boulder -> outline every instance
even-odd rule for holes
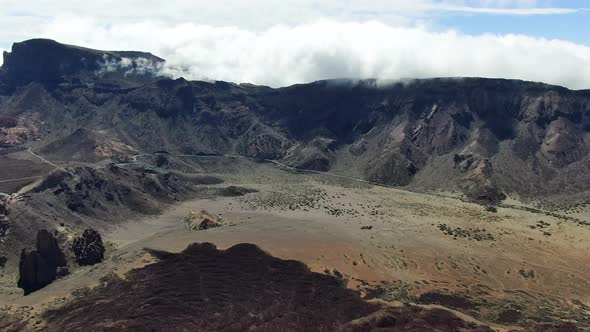
[[[8,212],[8,208],[4,203],[0,201],[0,216],[4,216],[9,214]]]
[[[37,251],[46,261],[50,266],[57,268],[57,267],[66,266],[67,262],[64,254],[60,248],[58,242],[56,238],[53,234],[46,230],[42,228],[37,234],[36,245]]]
[[[0,239],[4,238],[8,233],[10,228],[10,223],[8,220],[4,219],[4,216],[0,216]]]
[[[234,186],[229,186],[219,190],[219,194],[220,196],[229,197],[236,197],[243,196],[247,194],[257,192],[257,190],[249,188]]]
[[[24,290],[24,295],[27,295],[35,291],[44,287],[56,279],[56,269],[50,268],[45,259],[35,250],[28,251],[24,248],[21,253],[19,267],[19,276],[18,287]]]
[[[199,211],[201,212],[192,211],[183,219],[187,228],[191,230],[205,230],[211,228],[220,227],[222,223],[222,219],[219,217],[204,210]]]
[[[36,249],[32,250],[22,249],[19,265],[19,276],[18,287],[24,290],[24,294],[27,295],[35,291],[44,287],[54,281],[58,276],[58,269],[60,277],[66,274],[63,268],[67,263],[64,254],[60,248],[56,239],[53,234],[46,230],[40,230],[37,235]]]
[[[77,237],[73,242],[72,249],[79,265],[93,265],[101,262],[104,258],[105,248],[100,233],[93,229],[86,229],[81,237]]]
[[[9,215],[9,210],[8,206],[11,201],[11,196],[3,193],[0,193],[0,216],[5,216]]]

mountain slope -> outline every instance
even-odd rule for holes
[[[303,263],[276,259],[252,244],[239,244],[225,250],[219,250],[211,243],[191,244],[179,254],[151,251],[152,255],[158,257],[158,262],[130,272],[125,279],[113,278],[83,297],[75,299],[62,308],[47,312],[45,316],[49,330],[83,331],[89,328],[117,331],[143,331],[147,325],[156,330],[168,329],[171,325],[180,330],[237,331],[372,331],[380,330],[405,331],[494,331],[488,327],[465,321],[451,313],[440,309],[426,309],[414,306],[392,308],[360,299],[354,291],[344,288],[341,281],[335,277],[311,272]]]
[[[0,98],[0,116],[20,119],[24,129],[35,130],[36,137],[46,144],[63,138],[82,128],[98,132],[107,131],[123,144],[145,153],[164,150],[174,154],[238,154],[252,158],[278,160],[293,167],[333,172],[396,186],[408,186],[419,189],[460,190],[473,199],[494,203],[507,194],[530,198],[568,198],[583,197],[590,187],[590,176],[587,171],[590,160],[590,91],[570,91],[562,87],[524,81],[472,78],[457,79],[447,78],[396,82],[337,80],[323,81],[277,89],[220,82],[192,82],[181,79],[173,80],[156,76],[127,76],[120,72],[116,79],[98,74],[105,65],[100,59],[106,56],[118,62],[123,55],[145,57],[155,61],[159,60],[143,53],[106,52],[89,50],[47,41],[28,41],[14,45],[0,72],[0,85],[5,87]],[[63,71],[31,72],[41,62],[39,54],[53,49],[53,62],[67,65]],[[24,138],[19,144],[33,144]]]

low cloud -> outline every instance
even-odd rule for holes
[[[268,85],[277,87],[328,78],[373,78],[384,79],[479,76],[530,80],[562,85],[574,89],[590,88],[590,47],[561,40],[551,40],[520,35],[470,35],[451,30],[439,32],[422,27],[397,27],[374,21],[360,23],[352,22],[321,21],[293,26],[279,25],[259,31],[235,27],[216,27],[207,25],[149,22],[102,25],[91,19],[69,17],[56,19],[46,27],[44,36],[67,43],[108,50],[135,50],[148,51],[168,60],[160,72],[169,76],[198,80],[220,80]]]
[[[96,71],[96,75],[102,75],[113,72],[121,72],[125,75],[129,75],[133,74],[138,75],[143,75],[150,74],[154,75],[175,76],[171,73],[168,73],[168,69],[164,70],[164,64],[160,62],[155,62],[149,59],[141,57],[137,58],[130,58],[126,57],[118,58],[110,58],[105,55],[100,63],[99,62],[100,69]]]

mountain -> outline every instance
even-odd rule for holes
[[[69,45],[62,44],[46,39],[34,39],[15,44],[12,47],[12,52],[3,52],[2,81],[4,89],[11,91],[18,87],[34,82],[38,82],[51,86],[59,85],[67,80],[81,84],[89,77],[100,76],[108,78],[123,78],[128,81],[133,81],[149,74],[140,73],[139,66],[149,64],[155,66],[164,62],[164,60],[146,52],[117,51],[100,51]]]
[[[32,144],[33,138],[56,151],[83,128],[84,133],[110,133],[112,141],[130,151],[148,153],[159,151],[187,154],[237,154],[251,158],[276,160],[291,167],[330,172],[394,186],[404,186],[420,190],[462,191],[470,198],[493,204],[508,195],[526,199],[549,198],[558,200],[582,198],[590,187],[590,174],[586,171],[590,160],[590,91],[574,91],[558,86],[514,80],[471,78],[444,78],[385,82],[377,80],[328,80],[276,89],[245,84],[175,80],[159,76],[157,71],[134,71],[139,63],[150,62],[154,69],[164,61],[148,53],[98,51],[45,40],[30,40],[14,44],[12,52],[4,54],[4,63],[0,72],[0,114],[3,133],[17,128],[30,135],[17,141],[16,145]]]
[[[125,280],[114,277],[82,298],[60,309],[47,312],[48,330],[80,331],[84,330],[143,331],[147,325],[156,330],[165,330],[173,326],[179,330],[242,331],[404,331],[471,331],[492,332],[491,328],[467,321],[447,311],[435,308],[429,309],[412,306],[395,309],[364,301],[353,291],[345,288],[335,277],[312,272],[300,262],[277,259],[253,245],[239,244],[225,250],[219,250],[209,243],[191,245],[179,254],[151,251],[160,261],[147,267],[133,271]]]
[[[590,90],[578,91],[541,83],[500,79],[466,78],[407,79],[399,81],[336,79],[278,88],[226,82],[207,82],[165,77],[166,61],[146,52],[92,50],[39,38],[14,44],[0,69],[0,192],[0,229],[0,330],[140,330],[147,325],[212,330],[422,330],[459,331],[523,328],[532,331],[574,331],[590,327],[588,271],[590,184]],[[186,227],[186,216],[204,210],[219,216],[217,228]],[[89,267],[79,259],[83,252],[98,264]],[[39,233],[52,250],[35,244]],[[61,251],[66,260],[48,264]]]
[[[120,155],[128,156],[137,152],[132,148],[118,141],[107,132],[100,132],[89,130],[85,128],[80,128],[71,134],[65,137],[40,148],[39,151],[50,158],[57,160],[75,160],[87,162],[96,162],[105,159],[113,159]]]

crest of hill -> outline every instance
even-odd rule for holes
[[[96,75],[97,59],[141,55],[145,53],[96,51],[46,40],[33,40],[15,44],[11,53],[5,55],[5,63],[0,74],[0,116],[29,119],[36,136],[46,143],[65,138],[64,147],[52,146],[54,150],[91,150],[66,137],[82,126],[94,132],[109,127],[108,142],[121,140],[139,152],[168,151],[172,154],[193,154],[240,155],[257,159],[272,159],[294,168],[329,172],[388,185],[430,190],[459,191],[474,199],[492,203],[512,194],[526,198],[555,198],[563,201],[583,199],[590,188],[590,176],[587,170],[590,159],[590,93],[547,84],[515,80],[476,78],[441,78],[391,81],[338,79],[301,84],[277,89],[241,84],[166,79],[113,72],[104,77]],[[35,82],[15,90],[6,89],[31,80]],[[18,144],[28,144],[24,137]]]
[[[70,160],[90,162],[96,162],[105,159],[110,159],[116,157],[125,157],[136,153],[137,151],[130,146],[123,143],[107,133],[103,131],[92,130],[84,128],[80,128],[71,134],[48,144],[41,148],[40,152],[47,156],[57,160]]]
[[[106,64],[120,63],[125,59],[131,60],[133,67],[133,60],[144,59],[155,66],[162,64],[165,60],[146,52],[128,51],[107,51],[97,50],[59,43],[49,39],[33,39],[13,44],[11,52],[3,52],[3,63],[0,74],[8,85],[8,90],[34,82],[50,85],[56,85],[73,78],[88,77],[95,77]],[[119,75],[127,75],[132,66],[124,68],[115,68],[115,72],[119,71]],[[151,76],[151,72],[138,76]]]

